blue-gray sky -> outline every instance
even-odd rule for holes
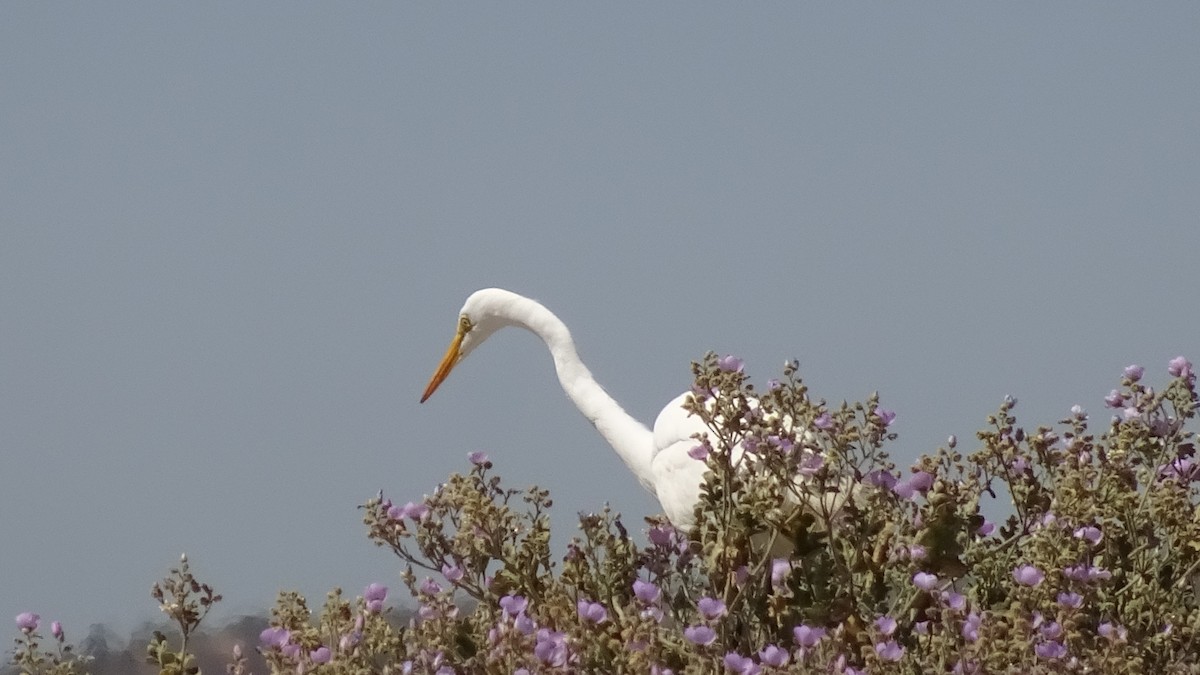
[[[399,587],[396,560],[367,542],[355,507],[381,488],[401,501],[419,497],[484,448],[513,485],[540,484],[555,493],[559,527],[607,501],[636,521],[657,506],[560,392],[543,346],[529,334],[502,333],[458,368],[428,404],[416,400],[454,330],[457,310],[471,290],[500,285],[541,299],[569,324],[592,371],[631,412],[647,422],[689,382],[689,362],[709,350],[741,355],[761,383],[796,356],[815,393],[836,401],[879,391],[897,416],[899,458],[934,449],[951,432],[967,440],[1005,394],[1017,395],[1025,422],[1054,422],[1077,402],[1105,421],[1101,400],[1127,363],[1139,362],[1161,383],[1171,356],[1200,357],[1195,265],[1200,235],[1200,5],[1193,3],[737,3],[347,3],[127,3],[117,4],[7,3],[0,13],[0,618],[28,609],[66,622],[77,637],[93,621],[127,624],[157,615],[147,590],[184,551],[227,598],[221,615],[262,610],[280,588],[298,588],[315,603],[334,585],[355,593],[372,580]]]

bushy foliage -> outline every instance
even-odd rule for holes
[[[691,409],[709,428],[690,456],[708,465],[694,528],[682,533],[659,517],[630,530],[620,517],[609,510],[581,516],[579,531],[560,560],[551,551],[548,492],[535,488],[507,489],[483,453],[472,453],[468,473],[454,475],[423,500],[400,505],[380,494],[361,507],[370,539],[402,561],[401,582],[417,606],[417,617],[395,623],[386,604],[390,589],[375,583],[353,600],[333,592],[314,614],[299,594],[283,593],[259,647],[273,673],[1200,673],[1200,464],[1186,422],[1194,417],[1197,397],[1192,366],[1184,358],[1169,363],[1171,379],[1159,392],[1142,383],[1143,369],[1126,368],[1120,386],[1105,399],[1115,414],[1102,430],[1093,431],[1088,414],[1076,407],[1056,425],[1028,429],[1017,424],[1016,401],[1008,397],[978,434],[978,447],[965,455],[951,437],[945,447],[897,470],[885,450],[894,416],[876,398],[833,406],[811,396],[791,363],[760,391],[750,385],[739,360],[710,356],[696,365]],[[184,643],[178,651],[150,645],[164,673],[187,672],[186,637],[218,595],[192,579],[178,587],[155,587],[193,594],[191,615],[178,619]],[[81,673],[84,663],[46,655],[25,622],[14,660],[26,673]],[[245,658],[239,652],[230,673],[248,673]],[[989,523],[986,513],[1004,513],[1003,523]]]

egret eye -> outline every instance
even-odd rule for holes
[[[469,317],[465,314],[460,316],[459,323],[459,333],[465,334],[471,331],[473,327],[473,325]]]

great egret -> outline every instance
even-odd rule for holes
[[[707,462],[690,457],[688,451],[698,444],[693,435],[709,431],[701,419],[682,408],[690,393],[681,394],[666,405],[657,417],[652,431],[631,416],[600,386],[580,359],[568,328],[560,319],[537,301],[506,290],[491,288],[477,291],[470,295],[460,311],[456,334],[421,397],[422,404],[430,397],[455,366],[501,327],[514,326],[526,329],[542,339],[552,355],[560,384],[567,395],[612,447],[642,485],[657,497],[667,517],[676,528],[689,531],[694,523],[694,509],[699,497]]]

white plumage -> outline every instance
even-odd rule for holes
[[[480,290],[470,295],[461,310],[456,335],[424,392],[421,401],[427,400],[457,364],[501,327],[514,326],[529,330],[544,341],[553,358],[558,378],[565,393],[612,447],[642,485],[655,495],[672,524],[686,531],[694,525],[694,508],[699,499],[706,463],[688,456],[688,451],[697,445],[696,434],[709,431],[703,421],[683,408],[690,394],[684,393],[667,404],[657,417],[652,431],[631,416],[600,386],[580,359],[568,329],[560,319],[538,302],[509,291],[493,288]],[[741,450],[733,448],[732,462],[740,461]]]

